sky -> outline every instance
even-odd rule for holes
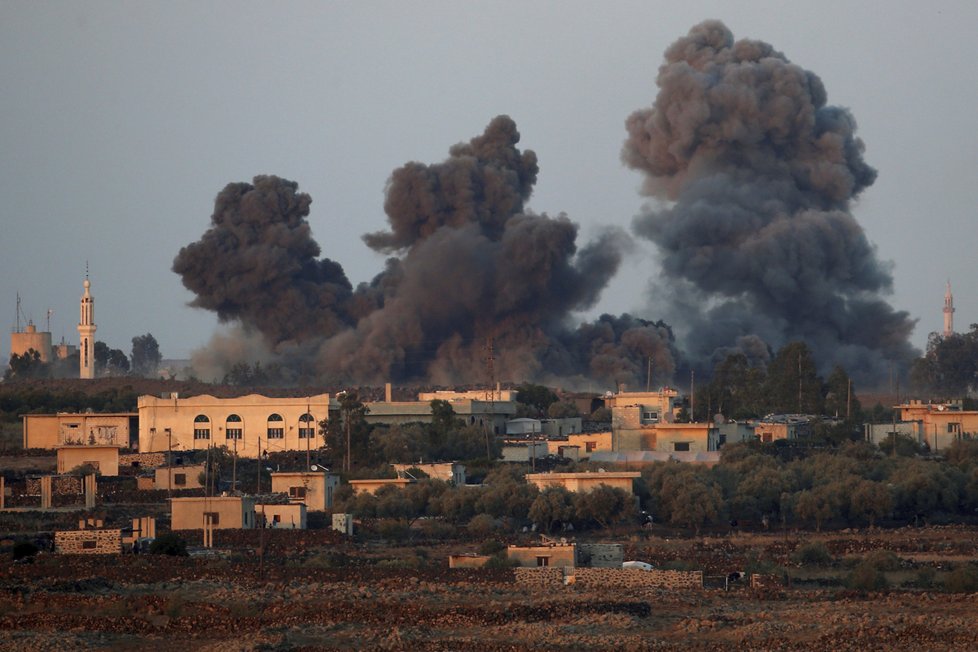
[[[945,282],[953,284],[958,332],[978,321],[978,255],[978,131],[974,114],[978,101],[978,4],[971,2],[666,2],[257,2],[59,2],[2,0],[0,15],[0,320],[9,333],[17,324],[16,297],[20,293],[24,315],[44,330],[48,309],[53,339],[77,343],[78,304],[87,263],[96,307],[97,339],[129,353],[133,336],[153,333],[165,358],[187,358],[221,328],[214,314],[187,306],[193,296],[170,269],[177,252],[207,230],[216,194],[226,185],[269,173],[295,181],[313,198],[309,223],[324,255],[341,263],[353,284],[369,280],[383,268],[384,256],[367,248],[360,236],[385,228],[384,189],[392,170],[410,161],[441,162],[452,145],[480,134],[493,117],[505,113],[516,120],[523,148],[537,152],[541,174],[527,208],[539,213],[567,213],[588,240],[610,225],[627,229],[642,210],[641,177],[620,162],[626,117],[656,99],[656,74],[666,48],[704,19],[721,19],[737,38],[762,39],[823,80],[830,104],[847,107],[856,118],[867,161],[880,175],[851,208],[882,260],[892,263],[892,305],[918,319],[912,342],[923,349],[929,332],[941,329]],[[609,311],[659,319],[648,283],[659,274],[655,245],[638,239],[634,250],[595,308],[581,320]],[[0,357],[9,357],[9,337],[0,340]]]

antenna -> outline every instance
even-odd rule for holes
[[[50,323],[50,319],[53,314],[54,314],[54,310],[49,308],[47,311],[46,316],[46,332],[51,332]]]

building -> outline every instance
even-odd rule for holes
[[[255,505],[256,527],[263,527],[281,529],[307,529],[307,505],[300,503],[271,503],[263,502]]]
[[[564,456],[559,449],[571,447],[579,448],[578,458],[583,459],[589,458],[592,453],[612,450],[612,434],[609,430],[604,432],[596,432],[572,434],[562,437],[548,438],[546,442],[548,447],[548,453]]]
[[[789,414],[779,414],[777,415],[769,415],[760,420],[753,422],[755,438],[763,443],[769,443],[780,440],[792,440],[810,437],[813,432],[813,424],[815,417],[809,415]]]
[[[139,434],[139,452],[157,452],[171,450],[202,450],[211,446],[228,448],[241,457],[256,458],[260,452],[317,449],[323,444],[319,423],[328,419],[331,410],[338,410],[338,404],[326,394],[297,398],[272,398],[254,394],[233,398],[217,398],[206,394],[185,398],[173,394],[162,397],[145,395],[138,398]]]
[[[506,440],[501,447],[501,461],[508,462],[527,463],[537,459],[545,458],[549,454],[547,442],[543,441],[524,441]]]
[[[417,481],[409,478],[378,478],[372,479],[349,480],[348,483],[352,487],[354,494],[364,493],[375,494],[383,487],[391,486],[399,488],[403,488]]]
[[[122,550],[122,530],[118,528],[105,528],[102,519],[92,519],[80,520],[78,530],[56,531],[54,537],[54,551],[59,554],[119,554]]]
[[[506,423],[516,412],[515,392],[511,390],[480,390],[463,392],[445,391],[418,393],[418,401],[394,401],[390,399],[391,393],[388,385],[385,401],[364,403],[369,410],[365,418],[368,423],[392,425],[400,425],[419,422],[428,423],[432,422],[431,401],[441,400],[450,404],[457,418],[461,420],[467,425],[489,426],[496,435],[505,432]]]
[[[217,496],[213,497],[183,497],[170,499],[171,505],[171,530],[189,530],[204,529],[205,517],[209,518],[214,529],[251,529],[255,527],[255,498],[246,496]]]
[[[510,545],[507,549],[507,558],[518,563],[519,567],[574,567],[576,562],[576,545],[572,543],[559,543],[555,542],[536,546],[518,546]]]
[[[573,492],[590,492],[602,485],[624,490],[628,494],[633,494],[633,481],[641,476],[641,472],[623,471],[608,472],[604,471],[597,472],[551,473],[526,474],[526,481],[538,487],[541,491],[551,487],[561,487]]]
[[[422,472],[430,478],[444,481],[456,486],[464,486],[466,483],[466,466],[456,462],[432,463],[419,463],[415,464],[393,464],[391,465],[399,477],[403,477],[414,468]]]
[[[79,377],[83,379],[91,379],[95,377],[95,360],[94,355],[95,333],[97,329],[94,319],[94,299],[89,292],[91,284],[86,270],[86,277],[83,283],[84,291],[80,301],[80,320],[77,328],[79,333],[79,362],[80,368]]]
[[[273,492],[286,494],[292,504],[304,504],[308,511],[324,511],[333,507],[334,492],[339,485],[340,479],[338,475],[321,471],[298,471],[294,472],[271,472],[271,484]]]
[[[23,445],[25,449],[53,449],[63,445],[81,444],[127,447],[131,445],[131,437],[137,430],[137,413],[58,413],[56,414],[32,414],[22,415]]]
[[[155,468],[154,488],[158,490],[179,490],[204,488],[203,477],[205,473],[205,464],[169,466]]]
[[[59,474],[65,474],[78,467],[87,465],[98,471],[103,476],[119,476],[119,447],[114,445],[66,445],[57,447],[57,469]]]
[[[949,337],[954,334],[953,317],[955,310],[953,306],[953,296],[951,292],[950,280],[947,281],[943,312],[944,324],[943,333],[944,337]]]
[[[720,439],[714,423],[676,423],[676,417],[681,408],[677,391],[667,388],[654,392],[621,392],[605,399],[612,412],[612,451],[623,451],[695,452],[717,450]]]
[[[53,355],[51,332],[38,332],[32,321],[28,321],[26,327],[22,330],[18,328],[11,333],[10,346],[10,355],[22,356],[32,350],[38,352],[40,361],[46,363],[52,361]]]
[[[899,412],[899,421],[912,424],[913,439],[926,444],[933,452],[938,452],[946,448],[956,441],[964,439],[972,439],[978,437],[978,411],[963,409],[963,403],[959,400],[935,403],[912,400],[908,403],[893,407]]]

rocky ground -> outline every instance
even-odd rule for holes
[[[128,649],[259,650],[347,649],[392,650],[673,650],[728,650],[950,650],[978,649],[978,630],[974,626],[978,594],[955,594],[915,587],[912,578],[925,566],[937,569],[976,558],[977,529],[959,527],[824,533],[755,534],[696,539],[631,534],[626,536],[626,554],[661,565],[684,564],[718,575],[739,566],[752,565],[800,579],[806,570],[792,561],[792,551],[805,541],[822,540],[835,557],[817,581],[794,581],[791,587],[752,590],[743,585],[682,591],[656,589],[588,590],[572,585],[545,592],[518,585],[511,570],[447,570],[447,554],[464,550],[464,545],[439,543],[392,546],[347,542],[326,532],[305,534],[299,549],[289,550],[278,532],[263,561],[256,556],[254,542],[242,535],[226,540],[227,550],[209,557],[175,558],[144,555],[101,557],[40,555],[33,564],[13,564],[8,553],[0,563],[0,650]],[[849,559],[875,550],[891,550],[899,556],[902,568],[891,574],[893,591],[861,593],[842,587],[836,577],[844,573]]]

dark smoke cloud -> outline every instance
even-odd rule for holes
[[[765,42],[733,39],[731,32],[720,22],[708,20],[668,48],[657,78],[659,92],[652,106],[630,115],[622,158],[627,165],[646,174],[644,191],[667,203],[635,218],[634,231],[659,246],[668,291],[657,299],[670,303],[670,316],[684,326],[686,354],[705,365],[718,351],[737,346],[738,337],[759,338],[774,348],[799,338],[809,343],[823,370],[838,362],[864,378],[879,377],[891,361],[907,361],[916,353],[907,340],[915,322],[881,298],[892,291],[892,275],[850,212],[850,202],[876,179],[876,171],[863,161],[863,142],[855,136],[856,122],[846,109],[826,105],[827,95],[818,76],[795,65]],[[757,341],[751,340],[748,352],[757,358]]]
[[[213,369],[229,365],[244,351],[264,365],[293,369],[322,381],[368,383],[417,381],[441,384],[489,382],[487,360],[491,342],[495,379],[516,381],[551,379],[634,383],[637,369],[644,379],[646,357],[654,356],[663,374],[674,367],[670,333],[662,327],[629,318],[604,318],[596,325],[572,330],[572,314],[593,307],[630,246],[626,234],[614,229],[579,247],[577,225],[564,215],[533,214],[524,209],[538,174],[536,154],[516,147],[521,137],[510,117],[495,117],[482,135],[450,148],[447,160],[433,165],[411,162],[393,172],[387,184],[385,208],[390,229],[363,236],[368,247],[393,254],[382,273],[353,290],[337,263],[316,260],[320,249],[310,237],[307,221],[310,199],[292,182],[272,177],[257,177],[253,184],[230,184],[218,197],[212,225],[200,241],[182,249],[173,266],[196,296],[195,305],[217,311],[222,319],[240,321],[246,331],[260,331],[267,348],[237,346],[234,331],[214,342],[216,353],[199,357]]]

